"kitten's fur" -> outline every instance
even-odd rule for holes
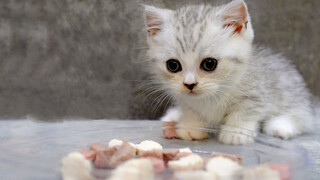
[[[198,122],[228,124],[219,136],[220,141],[227,144],[245,144],[251,142],[252,138],[241,134],[247,134],[246,129],[256,132],[263,125],[263,130],[266,134],[287,139],[311,130],[313,117],[310,105],[309,95],[302,78],[288,60],[277,54],[273,54],[269,51],[252,45],[254,35],[246,4],[241,0],[235,0],[226,5],[215,7],[209,5],[187,6],[174,11],[145,5],[146,26],[148,31],[148,42],[149,48],[147,54],[149,58],[153,73],[164,90],[174,98],[176,107],[168,110],[162,121],[175,121],[185,126]],[[196,130],[177,130],[178,135],[184,139],[202,139],[207,138],[207,133]],[[217,68],[212,72],[205,72],[199,68],[202,60],[208,57],[218,58]],[[177,59],[181,64],[183,70],[177,73],[172,73],[167,70],[166,63],[168,59]],[[194,94],[190,94],[184,83],[198,83],[194,89]],[[234,130],[237,134],[229,132]]]

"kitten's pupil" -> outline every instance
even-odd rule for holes
[[[213,71],[217,66],[218,61],[214,58],[208,58],[204,59],[201,63],[200,68],[205,71]]]
[[[167,68],[170,72],[176,73],[182,70],[181,65],[179,61],[174,59],[170,59],[166,62]]]

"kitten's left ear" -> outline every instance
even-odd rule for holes
[[[154,36],[155,36],[164,29],[167,24],[169,20],[169,16],[172,11],[167,9],[162,9],[147,5],[143,5],[143,6],[145,10],[144,17],[145,15],[145,23],[149,36],[153,37]]]
[[[250,19],[245,2],[242,0],[233,0],[233,1],[226,5],[223,9],[221,14],[220,15],[222,19],[225,28],[226,27],[230,27],[230,26],[234,28],[234,33],[240,33],[242,30],[247,29],[247,26]]]

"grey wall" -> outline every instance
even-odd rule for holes
[[[148,85],[140,85],[148,76],[143,70],[143,64],[145,44],[142,31],[141,9],[139,4],[144,3],[151,4],[161,7],[175,8],[188,3],[192,3],[196,1],[166,0],[62,0],[57,1],[41,0],[0,0],[0,118],[11,117],[19,117],[30,115],[43,119],[56,119],[64,117],[143,119],[157,118],[162,114],[166,101],[161,105],[157,106],[157,101],[153,101],[159,94],[150,97],[138,96]],[[320,11],[320,0],[246,0],[248,5],[256,32],[256,42],[266,45],[292,59],[306,80],[309,88],[315,95],[320,96],[320,64]]]

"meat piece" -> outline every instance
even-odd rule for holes
[[[131,146],[127,140],[124,140],[121,146],[120,145],[114,154],[111,158],[110,161],[110,165],[114,167],[115,167],[119,164],[130,159],[134,158],[136,154],[136,149]]]
[[[204,164],[203,160],[199,155],[195,154],[191,154],[191,155],[184,157],[183,157],[178,160],[169,161],[168,164],[169,169],[174,171],[187,170],[199,170],[203,168]]]
[[[175,138],[179,139],[179,137],[176,132],[175,127],[176,123],[174,122],[163,122],[163,129],[164,137],[167,139],[173,139]]]
[[[92,169],[91,162],[84,157],[80,152],[72,152],[62,159],[62,165],[61,169],[62,175],[63,180],[92,180],[91,171]]]
[[[240,170],[242,167],[236,162],[228,158],[223,157],[221,156],[217,156],[219,157],[214,157],[210,159],[206,165],[206,169],[208,172],[216,174],[220,179],[230,179],[236,171]]]
[[[278,172],[281,180],[289,180],[291,177],[291,169],[290,165],[286,164],[269,164],[270,169],[274,170]]]
[[[123,141],[121,140],[115,139],[113,139],[109,141],[108,146],[109,147],[114,147],[122,145]],[[136,149],[136,145],[130,142],[129,143],[130,145]]]
[[[139,144],[137,146],[138,151],[146,151],[159,150],[163,150],[162,146],[158,143],[153,141],[147,140],[145,141],[143,141]]]
[[[180,149],[164,149],[163,152],[163,158],[169,161],[169,160],[173,160],[180,151],[178,150]]]
[[[178,171],[174,173],[174,175],[175,179],[180,180],[212,180],[218,180],[218,179],[215,175],[215,174],[210,173],[206,171],[200,170],[196,170],[198,171]]]
[[[182,152],[180,153],[185,152],[191,153],[193,152],[189,149],[191,148],[183,148],[179,149],[179,152]]]
[[[119,148],[121,146],[116,146],[114,147],[109,147],[103,150],[103,151],[107,156],[109,159],[110,159]]]
[[[109,141],[108,146],[109,147],[119,146],[122,145],[123,141],[121,140],[115,139],[113,139]]]
[[[114,170],[113,171],[110,178],[107,179],[110,180],[153,180],[154,178],[154,169],[151,160],[145,158],[141,158],[139,159],[133,159],[129,160],[124,163],[120,165]]]
[[[96,151],[102,151],[106,149],[107,147],[104,145],[100,143],[93,143],[92,145],[91,143],[90,149]]]
[[[174,158],[174,160],[180,160],[178,159],[188,156],[193,154],[189,152],[188,152],[181,152],[177,153],[177,154]]]
[[[154,168],[155,173],[159,174],[163,173],[166,169],[165,163],[164,163],[163,159],[156,158],[152,157],[148,157],[148,159],[150,159]]]
[[[242,157],[234,155],[227,154],[215,152],[214,151],[211,155],[212,159],[214,157],[219,157],[219,156],[231,159],[232,160],[239,163],[240,164],[242,163],[243,159]]]
[[[85,158],[89,160],[93,160],[94,159],[96,155],[96,151],[92,150],[89,150],[85,148],[84,148],[80,150],[79,149],[79,153],[81,153]]]
[[[94,164],[96,168],[108,168],[110,167],[109,158],[103,151],[97,151],[96,157],[95,158],[93,162],[93,164]]]
[[[160,159],[163,159],[163,152],[162,150],[158,150],[146,151],[141,150],[139,151],[138,152],[138,156],[141,157],[152,157]]]

